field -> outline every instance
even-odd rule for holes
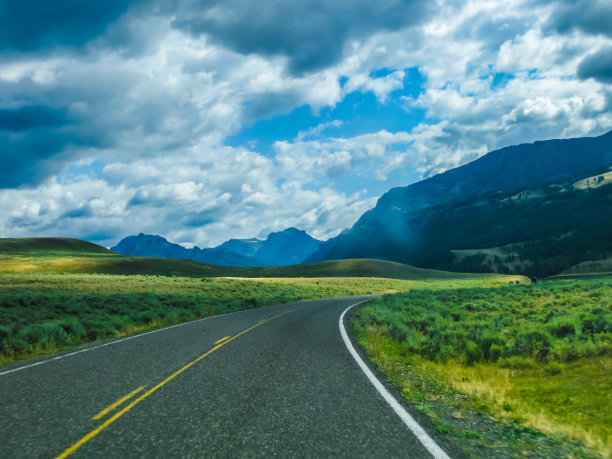
[[[102,247],[79,240],[63,238],[31,238],[29,239],[0,239],[0,273],[10,274],[23,273],[33,273],[149,275],[196,277],[227,277],[256,278],[303,277],[307,278],[324,277],[373,277],[394,279],[427,280],[456,279],[473,279],[474,275],[423,269],[389,261],[361,259],[333,260],[317,263],[275,267],[232,267],[211,265],[187,260],[119,255]],[[520,279],[519,275],[507,279]]]
[[[520,276],[466,275],[419,269],[396,263],[373,260],[345,260],[276,268],[236,268],[207,265],[191,261],[121,256],[96,245],[70,239],[0,239],[0,364],[49,352],[90,341],[136,333],[184,321],[255,307],[294,301],[377,293],[387,293],[427,288],[433,284],[446,287],[493,286],[507,283],[509,279],[518,280]]]
[[[569,275],[584,275],[588,276],[594,273],[604,273],[612,276],[612,256],[606,258],[598,260],[592,261],[585,261],[578,264],[562,272],[560,276]]]
[[[527,454],[530,447],[540,455],[547,450],[540,432],[547,434],[546,442],[556,438],[555,454],[578,456],[598,453],[608,457],[612,451],[612,279],[544,281],[534,285],[516,285],[490,289],[432,289],[385,296],[357,310],[350,321],[360,343],[376,363],[401,389],[403,394],[432,419],[438,429],[456,437],[470,455],[482,455],[486,448],[495,447],[496,452],[507,451],[509,456]]]

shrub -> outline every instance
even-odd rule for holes
[[[52,322],[46,322],[48,323],[34,324],[26,327],[19,332],[17,338],[22,340],[32,346],[39,344],[44,348],[52,347],[54,345],[60,345],[66,343],[67,335],[64,329],[58,323]]]
[[[81,323],[76,317],[71,317],[73,318],[64,319],[59,322],[59,325],[63,328],[67,335],[67,341],[75,343],[81,341],[86,335],[86,331],[84,327]]]
[[[522,356],[512,356],[507,358],[503,358],[498,361],[499,366],[503,368],[516,369],[522,369],[520,370],[531,369],[535,367],[534,361],[529,358]]]
[[[554,361],[546,365],[544,369],[548,374],[553,375],[559,375],[564,368],[564,365]]]
[[[547,331],[536,328],[527,328],[527,329],[519,331],[515,339],[515,352],[519,355],[526,354],[535,356],[541,351],[548,348],[551,342],[552,337],[550,335]]]
[[[577,360],[580,356],[579,350],[574,343],[567,341],[556,341],[551,348],[551,356],[558,362],[569,362]]]
[[[492,362],[497,362],[503,354],[504,346],[493,343],[490,348],[489,351],[489,360]]]
[[[548,323],[546,327],[549,332],[554,336],[559,338],[563,338],[576,335],[576,331],[580,329],[579,323],[574,317],[564,316],[557,316]]]
[[[492,346],[499,346],[500,342],[500,338],[498,334],[491,330],[485,329],[479,336],[476,341],[485,360],[493,361],[497,360],[491,357],[491,350]],[[499,355],[496,357],[499,358]]]
[[[467,360],[468,365],[472,365],[482,359],[482,355],[481,350],[475,342],[468,340],[466,343],[465,349]]]

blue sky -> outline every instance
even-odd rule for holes
[[[0,237],[51,236],[78,237],[109,246],[125,236],[140,233],[159,234],[184,245],[214,246],[231,237],[248,238],[294,226],[324,240],[351,226],[389,188],[406,185],[470,161],[494,149],[520,142],[601,134],[612,128],[612,6],[606,1],[493,0],[477,2],[419,0],[267,2],[265,13],[255,0],[177,0],[85,2],[74,0],[38,1],[0,3],[0,214]]]

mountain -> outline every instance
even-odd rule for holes
[[[380,198],[375,207],[363,215],[353,227],[324,243],[306,261],[352,258],[379,258],[426,267],[462,270],[514,271],[545,275],[560,271],[589,257],[602,258],[612,249],[612,186],[607,178],[612,162],[612,131],[599,137],[544,141],[508,147],[494,151],[468,164],[406,187],[392,189]]]
[[[127,255],[185,259],[217,265],[242,267],[253,266],[281,266],[301,263],[307,257],[317,250],[321,242],[309,236],[305,231],[290,228],[284,231],[270,234],[265,240],[253,239],[232,239],[217,247],[201,249],[197,247],[189,249],[177,244],[172,243],[160,236],[140,234],[136,236],[129,236],[120,241],[116,246],[110,249],[117,253]]]
[[[161,236],[140,234],[136,236],[129,236],[123,239],[115,246],[111,248],[112,251],[120,254],[129,255],[168,258],[189,259],[190,251],[184,247],[170,242]]]
[[[187,249],[183,246],[167,241],[164,237],[153,235],[146,235],[142,233],[136,236],[129,236],[120,241],[116,246],[111,248],[112,251],[120,254],[127,255],[168,258],[183,259],[218,265],[246,267],[244,266],[256,266],[257,260],[221,249],[202,249],[195,247],[192,249]]]
[[[231,239],[220,245],[218,248],[227,250],[244,256],[256,258],[262,262],[261,266],[280,266],[296,264],[300,263],[317,250],[322,242],[311,237],[304,231],[293,228],[289,228],[283,231],[269,234],[265,240],[251,239]]]

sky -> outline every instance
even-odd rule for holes
[[[230,238],[265,237],[268,233],[294,226],[324,240],[351,226],[388,189],[406,185],[473,160],[499,147],[538,140],[600,135],[612,129],[612,3],[608,0],[403,0],[268,0],[173,0],[84,2],[80,0],[0,0],[0,237],[63,236],[83,239],[109,247],[132,233],[158,234],[187,246],[212,247]]]

